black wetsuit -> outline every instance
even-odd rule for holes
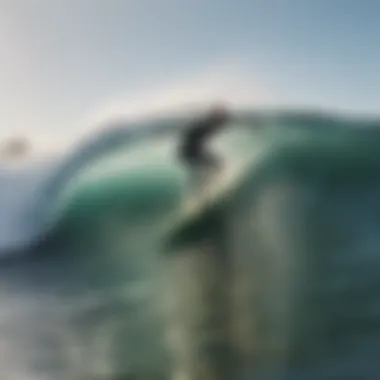
[[[213,135],[218,128],[215,128],[214,123],[209,120],[201,120],[196,123],[191,127],[185,131],[183,138],[183,143],[180,149],[180,155],[182,159],[186,164],[195,165],[216,165],[218,161],[213,155],[206,151],[205,146],[209,140]]]

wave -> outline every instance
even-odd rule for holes
[[[246,371],[254,378],[267,372],[288,378],[326,378],[343,379],[351,373],[358,377],[369,378],[371,373],[380,373],[375,357],[379,342],[378,315],[375,311],[378,303],[378,270],[372,266],[378,264],[379,233],[380,178],[378,172],[380,161],[378,131],[355,131],[329,132],[317,135],[313,132],[296,136],[285,131],[271,142],[271,147],[229,197],[227,202],[217,204],[200,218],[191,221],[179,231],[173,249],[175,268],[187,282],[176,288],[181,318],[175,320],[178,330],[184,330],[184,339],[177,342],[178,362],[187,362],[187,368],[194,368],[196,358],[205,357],[204,365],[213,374],[237,364],[231,360],[238,351],[238,367],[234,371]],[[234,336],[227,335],[220,341],[211,332],[226,325],[225,319],[216,324],[216,310],[225,310],[228,299],[226,318],[236,327]],[[209,289],[211,293],[202,297],[181,299],[187,294],[184,288]],[[221,358],[216,352],[211,360],[206,355],[211,344],[223,347],[226,356]],[[190,314],[192,307],[202,310],[203,321],[194,329],[196,317]],[[205,331],[213,336],[206,344],[201,344]],[[192,357],[186,348],[196,345],[197,355]],[[185,309],[191,316],[185,317]]]
[[[10,335],[6,347],[16,346],[24,355],[14,367],[21,368],[39,360],[35,347],[41,346],[60,363],[68,379],[78,375],[114,378],[123,375],[157,378],[173,371],[179,374],[196,370],[221,376],[229,371],[242,372],[249,378],[271,372],[290,378],[320,378],[343,379],[351,375],[362,378],[373,378],[380,373],[377,357],[379,322],[377,310],[379,282],[378,269],[380,191],[380,133],[370,128],[354,129],[353,125],[369,126],[366,121],[335,119],[332,128],[318,128],[319,121],[309,124],[305,116],[258,113],[242,116],[241,125],[220,136],[213,146],[227,161],[240,158],[246,153],[256,153],[242,175],[220,196],[204,204],[196,215],[181,218],[190,180],[189,174],[174,159],[179,122],[162,123],[159,131],[153,124],[109,130],[81,143],[70,153],[46,167],[17,173],[18,183],[9,184],[9,194],[19,185],[27,200],[28,212],[22,213],[31,228],[23,235],[24,222],[1,240],[3,249],[28,246],[47,237],[73,242],[70,250],[51,250],[36,261],[25,259],[1,271],[3,318],[0,327]],[[40,339],[54,336],[54,349],[48,351]],[[9,183],[8,179],[16,173],[3,173],[1,184]],[[14,209],[10,201],[4,201],[11,215]],[[33,349],[25,349],[25,342],[34,342]],[[79,364],[77,358],[87,358],[86,364]],[[19,201],[19,210],[25,210],[23,202]]]
[[[172,123],[158,120],[153,122],[142,122],[129,125],[125,123],[114,123],[101,132],[80,142],[75,146],[65,156],[48,161],[44,160],[15,170],[2,168],[0,181],[2,188],[1,204],[3,217],[0,222],[0,251],[4,252],[22,250],[43,240],[49,232],[57,225],[59,216],[52,211],[57,207],[58,199],[73,178],[79,176],[95,163],[108,155],[114,154],[118,151],[126,150],[131,146],[144,139],[167,133],[169,129],[173,129]]]

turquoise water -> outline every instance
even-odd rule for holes
[[[380,191],[380,133],[332,126],[318,130],[318,119],[309,130],[308,120],[286,121],[281,129],[281,118],[272,125],[251,123],[221,135],[212,147],[229,161],[247,156],[248,167],[218,200],[207,202],[201,212],[190,218],[180,218],[188,196],[189,174],[174,159],[176,135],[147,137],[94,156],[72,172],[54,194],[54,200],[46,213],[55,225],[36,251],[4,264],[0,269],[2,316],[0,320],[0,342],[11,359],[0,363],[3,380],[25,376],[29,379],[135,379],[181,378],[183,373],[190,379],[260,379],[269,374],[285,379],[375,379],[380,373],[376,352],[380,349],[378,305],[379,297]]]

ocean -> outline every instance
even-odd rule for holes
[[[216,379],[375,379],[379,377],[380,323],[380,279],[380,134],[377,121],[317,113],[253,111],[243,114],[212,142],[212,147],[230,169],[230,175],[203,184],[209,194],[192,195],[193,177],[175,156],[184,121],[176,118],[151,120],[145,123],[110,126],[80,141],[60,155],[15,166],[2,163],[0,170],[0,380],[27,380]]]

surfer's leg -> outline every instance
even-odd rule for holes
[[[181,160],[185,167],[185,170],[188,172],[189,176],[189,184],[188,189],[193,196],[201,187],[202,179],[202,166],[199,160],[195,157],[191,155],[181,155]]]
[[[186,168],[189,173],[189,190],[193,197],[194,196],[202,195],[201,194],[205,184],[210,180],[210,176],[212,175],[215,168],[219,167],[219,163],[216,157],[200,150],[195,150],[191,150],[180,152],[180,157]]]
[[[198,160],[193,160],[189,163],[188,167],[190,180],[189,183],[190,186],[189,189],[193,197],[194,196],[199,196],[202,194],[202,190],[207,182],[210,176],[209,171],[209,166],[206,165],[204,161],[197,159]]]

